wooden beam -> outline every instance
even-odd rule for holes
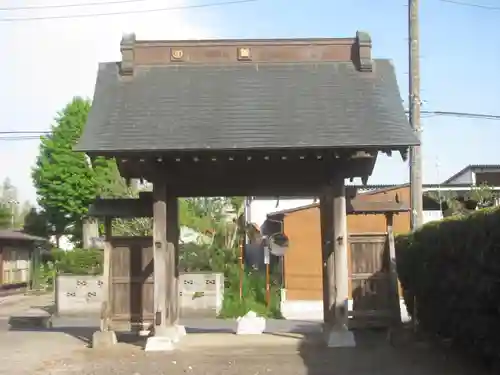
[[[111,316],[111,308],[113,296],[112,293],[111,270],[112,264],[112,245],[111,241],[112,237],[112,217],[107,217],[104,222],[105,236],[103,254],[103,286],[102,284],[103,291],[101,313],[101,320],[100,327],[101,331],[108,331],[110,326]]]
[[[277,182],[288,180],[288,182],[310,180],[309,185],[317,185],[315,180],[322,179],[323,185],[335,174],[343,174],[345,178],[366,176],[371,174],[376,156],[365,153],[347,154],[342,157],[326,157],[319,155],[302,159],[298,156],[281,155],[268,157],[264,156],[248,156],[236,158],[231,157],[222,160],[214,156],[194,160],[185,161],[181,158],[169,159],[164,159],[158,163],[157,158],[140,160],[135,158],[120,163],[120,172],[124,178],[143,178],[151,180],[161,173],[167,174],[170,180],[178,184],[193,184],[193,181],[199,180],[210,182],[203,184],[196,184],[199,191],[207,187],[228,186],[227,175],[233,176],[229,184],[230,186],[237,185],[244,186],[251,183],[267,181],[267,187],[273,184],[273,179]],[[224,179],[224,185],[220,181]],[[200,196],[205,195],[199,192]]]
[[[167,226],[167,207],[166,200],[167,186],[165,177],[161,174],[153,183],[153,237],[154,259],[154,307],[155,317],[154,332],[155,336],[163,336],[167,334],[168,321],[167,320],[167,295],[169,286],[167,280],[167,264],[168,260],[167,253],[168,252],[167,245],[166,224]]]

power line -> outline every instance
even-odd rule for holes
[[[0,135],[25,134],[48,134],[52,133],[49,131],[30,131],[23,130],[19,131],[0,131]]]
[[[496,6],[483,5],[481,4],[473,3],[457,0],[438,0],[441,2],[456,5],[467,7],[471,7],[478,8],[486,10],[500,11],[500,7]]]
[[[473,113],[464,112],[442,111],[421,111],[422,114],[432,115],[439,116],[448,116],[460,118],[472,118],[476,119],[495,120],[500,120],[500,115],[485,114]]]
[[[0,137],[0,141],[17,141],[34,140],[40,140],[40,136],[18,136],[16,137]]]
[[[460,118],[470,118],[474,119],[493,120],[500,120],[500,115],[487,114],[481,113],[462,112],[450,111],[433,111],[421,110],[421,114],[428,115],[425,117],[440,116],[446,116]],[[404,112],[409,113],[409,111],[407,110]]]
[[[61,4],[56,4],[33,6],[26,6],[14,7],[0,8],[0,11],[10,11],[33,10],[58,9],[70,8],[85,7],[99,6],[108,5],[122,4],[137,3],[147,2],[152,0],[111,0],[109,1],[95,2],[83,3]]]
[[[169,7],[149,9],[121,11],[98,13],[81,14],[67,15],[45,16],[14,18],[0,18],[0,23],[5,22],[17,22],[28,21],[45,20],[62,19],[85,18],[91,17],[112,16],[130,14],[140,14],[171,11],[191,9],[197,9],[224,6],[256,2],[260,0],[234,0],[232,1],[225,1],[194,5],[190,5],[173,7]]]

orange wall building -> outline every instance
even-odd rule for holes
[[[286,319],[322,319],[322,254],[320,212],[318,203],[306,206],[274,213],[268,215],[269,220],[283,221],[283,229],[289,239],[289,247],[284,259],[284,289],[282,295],[282,312]],[[353,296],[353,283],[352,279],[353,267],[357,268],[361,267],[374,273],[378,272],[377,268],[382,267],[380,256],[365,254],[363,258],[354,262],[358,265],[353,265],[352,246],[352,238],[385,238],[390,221],[389,217],[392,216],[392,229],[395,234],[408,232],[410,228],[410,214],[408,210],[409,196],[409,187],[399,187],[397,188],[380,190],[357,195],[348,205],[347,227],[350,240],[349,245],[350,282],[349,287],[351,300]],[[361,249],[366,246],[357,241],[362,252],[368,249]]]

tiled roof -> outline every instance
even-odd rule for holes
[[[83,135],[75,150],[96,154],[121,151],[166,151],[278,149],[289,148],[337,148],[358,146],[392,148],[404,147],[418,143],[408,123],[397,84],[393,66],[389,60],[374,60],[374,72],[361,72],[350,62],[233,64],[205,65],[180,65],[136,67],[133,79],[120,79],[118,63],[100,63],[93,104]]]
[[[35,236],[22,232],[22,231],[6,229],[1,229],[0,232],[0,240],[4,239],[9,240],[30,241],[39,241],[46,242],[49,240],[48,239],[41,237]]]

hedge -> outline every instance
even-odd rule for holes
[[[416,317],[422,330],[450,340],[458,346],[479,355],[484,359],[500,361],[500,209],[483,209],[467,216],[453,217],[425,225],[414,233],[396,237],[396,243],[398,272],[410,314],[413,314],[413,301],[416,301]]]

